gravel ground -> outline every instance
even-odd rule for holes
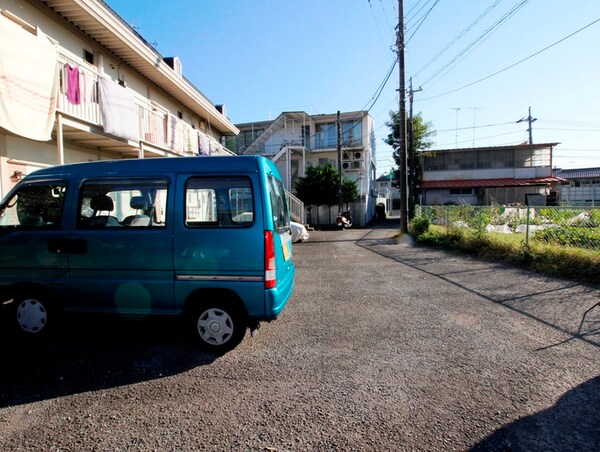
[[[396,225],[389,223],[373,230],[313,231],[308,242],[294,245],[297,278],[295,293],[278,321],[263,325],[257,338],[246,337],[238,348],[221,357],[197,352],[174,320],[123,320],[76,318],[60,334],[39,345],[19,343],[3,332],[0,384],[0,450],[213,450],[217,451],[376,450],[600,450],[600,306],[585,312],[600,300],[600,289],[393,240]]]

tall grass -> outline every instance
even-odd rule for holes
[[[491,233],[483,234],[480,227],[468,228],[449,228],[445,226],[428,225],[424,227],[422,219],[416,228],[411,223],[411,233],[416,236],[417,243],[459,251],[480,257],[526,268],[545,274],[553,276],[558,276],[581,281],[596,283],[600,282],[600,252],[592,250],[533,241],[526,243],[524,239],[524,234],[507,234]],[[474,218],[475,225],[482,219]]]

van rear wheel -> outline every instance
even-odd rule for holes
[[[26,337],[37,338],[43,336],[47,333],[50,324],[53,320],[53,313],[46,298],[38,294],[26,294],[15,297],[13,304],[13,317],[15,329],[19,335]]]
[[[233,303],[203,302],[191,312],[189,319],[191,331],[198,343],[203,350],[221,353],[231,350],[237,346],[243,339],[245,335],[247,327],[247,321],[246,316],[237,309]]]

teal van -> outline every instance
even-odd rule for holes
[[[230,350],[242,340],[248,328],[254,332],[262,321],[271,321],[278,317],[292,293],[295,273],[292,257],[290,218],[286,194],[277,169],[270,160],[259,156],[233,156],[227,157],[153,158],[70,164],[39,170],[27,176],[16,185],[0,204],[0,307],[20,335],[38,338],[52,327],[62,311],[143,316],[183,316],[202,348],[218,352]]]

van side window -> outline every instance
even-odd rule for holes
[[[185,224],[189,227],[240,227],[252,225],[254,218],[254,209],[252,188],[250,179],[243,177],[193,177],[188,180],[186,184]]]
[[[280,181],[272,176],[268,176],[268,186],[269,194],[273,211],[272,213],[273,217],[274,227],[276,231],[289,228],[290,224],[289,212],[288,208],[287,199],[283,185]]]
[[[7,227],[28,229],[33,228],[56,229],[60,228],[63,209],[66,191],[66,184],[34,184],[22,186],[0,209],[0,227]]]
[[[160,179],[153,180],[149,179],[138,180],[126,179],[111,179],[109,180],[87,180],[81,185],[78,209],[79,214],[77,227],[85,229],[108,228],[158,228],[165,227],[168,187],[168,181]]]

